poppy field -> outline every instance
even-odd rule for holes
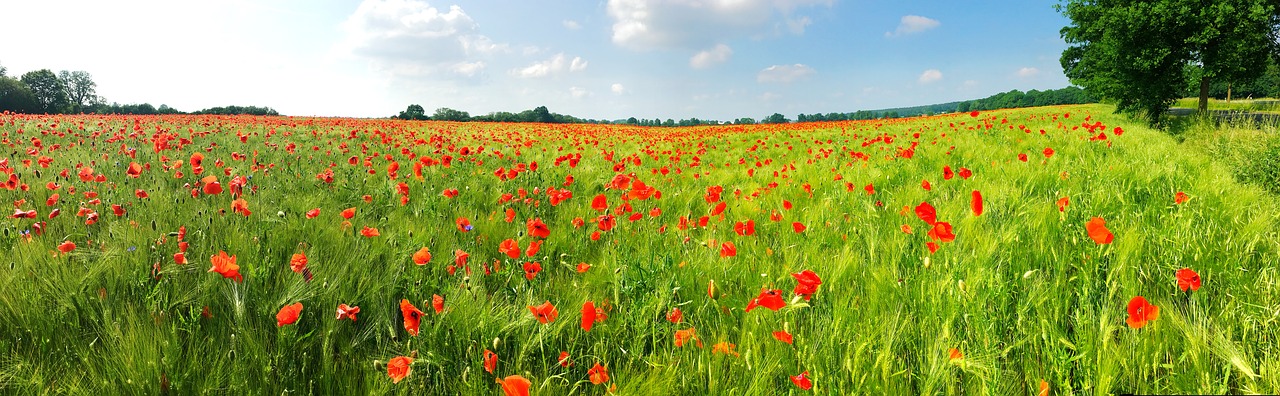
[[[658,128],[611,125],[465,123],[285,117],[201,116],[0,115],[0,198],[15,207],[2,222],[0,273],[0,392],[25,394],[585,394],[953,394],[1280,393],[1280,240],[1277,235],[1280,206],[1263,189],[1238,183],[1215,159],[1097,104],[978,112],[896,120]]]

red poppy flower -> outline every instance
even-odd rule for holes
[[[1043,151],[1043,153],[1046,159],[1047,159],[1053,156],[1055,152],[1052,148],[1046,147]]]
[[[355,215],[356,209],[355,207],[351,207],[342,211],[340,214],[345,219],[351,219]]]
[[[723,354],[737,357],[740,355],[735,351],[736,345],[734,344],[723,341],[713,345],[712,352],[714,354]]]
[[[464,217],[460,217],[455,220],[456,228],[461,232],[467,232],[472,231],[473,227],[468,219]]]
[[[681,347],[690,340],[696,341],[698,347],[702,347],[702,342],[696,337],[696,328],[690,328],[688,329],[678,330],[674,332],[674,345],[677,347]]]
[[[372,237],[379,236],[380,234],[377,228],[372,228],[365,225],[361,231],[361,235],[367,237],[371,238]]]
[[[420,322],[423,312],[418,309],[406,299],[402,299],[400,303],[400,309],[402,313],[404,328],[409,332],[411,336],[417,336],[419,332],[419,328]]]
[[[1093,217],[1086,225],[1086,229],[1090,238],[1098,244],[1110,244],[1113,240],[1113,234],[1109,231],[1105,225],[1105,220],[1100,217]]]
[[[336,312],[336,320],[340,320],[344,318],[347,318],[354,322],[356,321],[356,314],[360,313],[360,308],[357,306],[353,307],[348,305],[344,303],[339,305]]]
[[[926,202],[922,202],[921,204],[915,207],[915,212],[918,217],[927,224],[932,225],[936,223],[936,211],[933,206]]]
[[[931,254],[936,253],[936,252],[940,247],[941,246],[936,243],[931,241],[926,243],[926,246],[930,253]]]
[[[530,387],[532,383],[527,379],[519,375],[512,375],[497,381],[500,385],[504,393],[504,396],[528,396]]]
[[[542,269],[540,263],[536,262],[527,262],[523,265],[523,269],[527,280],[533,280],[536,276]]]
[[[927,191],[931,191],[931,185],[929,181],[927,180],[922,180],[922,184],[921,185],[923,189]]]
[[[513,239],[507,239],[500,243],[499,248],[499,252],[505,254],[512,259],[516,259],[520,258],[521,252],[518,242]]]
[[[669,312],[666,317],[669,322],[676,324],[680,323],[682,321],[683,315],[682,311],[678,308],[672,308]]]
[[[793,335],[788,332],[784,330],[780,330],[778,331],[774,331],[772,334],[774,338],[782,342],[789,344],[793,344]]]
[[[588,271],[591,267],[591,265],[584,262],[583,263],[579,263],[576,267],[576,271],[579,273],[584,273]]]
[[[252,213],[248,208],[247,201],[242,198],[238,198],[232,201],[232,211],[243,215],[247,217]]]
[[[301,273],[306,267],[308,263],[308,259],[304,253],[296,253],[291,256],[290,263],[290,267],[293,272],[297,273]]]
[[[1158,319],[1159,308],[1153,305],[1149,304],[1145,298],[1141,296],[1135,296],[1128,304],[1127,310],[1128,316],[1126,323],[1132,328],[1139,329],[1145,326],[1148,322]]]
[[[934,223],[934,227],[929,231],[928,235],[931,239],[945,243],[954,242],[955,236],[952,232],[952,226],[946,222],[938,222]]]
[[[1176,271],[1175,275],[1177,280],[1178,287],[1184,292],[1188,290],[1195,291],[1199,289],[1201,285],[1201,278],[1195,271],[1188,268],[1184,268]]]
[[[797,281],[797,285],[794,291],[795,294],[803,297],[807,302],[811,297],[817,291],[818,287],[822,282],[818,275],[811,270],[806,269],[800,272],[791,274]]]
[[[1069,197],[1063,197],[1058,200],[1057,201],[1056,203],[1060,211],[1061,212],[1065,212],[1065,210],[1069,204]]]
[[[791,202],[787,200],[783,200],[783,208],[786,210],[791,210],[793,206]]]
[[[483,366],[485,371],[492,374],[496,368],[496,366],[498,359],[498,355],[490,350],[486,349],[483,354]]]
[[[723,242],[720,251],[720,257],[731,257],[736,256],[737,252],[736,246],[731,242],[725,241],[727,242]]]
[[[515,210],[511,208],[507,208],[505,214],[505,222],[510,223],[515,219],[516,215],[516,214]]]
[[[236,263],[236,255],[228,256],[224,251],[220,251],[217,256],[211,256],[212,267],[208,272],[217,272],[226,278],[231,279],[239,283],[243,282],[243,277],[239,272],[239,267]]]
[[[420,266],[428,263],[431,259],[432,255],[427,247],[422,247],[416,252],[412,255],[412,259],[415,264]]]
[[[305,217],[308,219],[311,219],[316,217],[320,215],[321,212],[319,208],[315,208],[311,210],[310,210],[305,213]]]
[[[806,226],[799,222],[793,222],[792,226],[795,233],[802,233],[806,230]]]
[[[953,361],[965,358],[963,354],[958,348],[950,348],[948,352],[949,354],[949,360]]]
[[[57,250],[63,253],[69,253],[76,248],[76,244],[70,241],[65,241],[57,246]]]
[[[795,376],[789,376],[790,380],[799,388],[806,391],[812,389],[812,383],[808,376],[808,371],[805,371],[800,374]]]
[[[398,383],[409,375],[411,371],[411,367],[410,366],[414,359],[404,356],[400,356],[391,359],[388,363],[387,368],[388,375],[393,381],[393,383]]]
[[[943,174],[944,180],[950,180],[954,177],[954,173],[949,165],[945,165],[943,169]]]
[[[434,310],[437,314],[441,314],[444,309],[444,297],[437,294],[433,294],[432,302],[432,306]]]
[[[867,184],[864,188],[864,189],[867,194],[867,195],[871,195],[875,194],[875,189],[873,184]]]
[[[1023,153],[1019,153],[1018,156],[1018,160],[1022,162],[1026,162],[1028,161],[1028,157],[1027,154]]]
[[[1178,191],[1175,195],[1175,204],[1181,204],[1187,202],[1190,198],[1188,195],[1181,191]]]
[[[149,198],[149,194],[144,190],[140,189],[136,189],[135,192],[135,196],[140,199],[145,199]]]
[[[223,189],[220,183],[216,181],[212,181],[204,185],[202,190],[203,194],[208,195],[216,195],[222,193]]]
[[[960,177],[964,179],[968,179],[972,176],[972,172],[970,169],[962,167],[959,171],[958,173]]]
[[[531,241],[528,247],[525,252],[527,257],[532,257],[538,253],[544,241],[540,240]]]
[[[607,210],[608,206],[607,197],[603,194],[599,194],[593,198],[591,205],[592,209],[602,212]]]
[[[753,220],[748,220],[745,222],[736,222],[734,227],[735,233],[741,236],[752,236],[755,232],[755,224]]]
[[[609,376],[608,371],[605,367],[600,365],[599,362],[596,362],[593,367],[589,369],[588,374],[589,379],[592,383],[597,385],[602,384],[609,381]]]
[[[557,360],[557,363],[563,367],[568,367],[571,363],[570,358],[570,354],[566,351],[561,351]]]
[[[550,231],[547,225],[539,218],[533,218],[528,220],[526,225],[528,234],[533,237],[544,238],[548,238]]]
[[[548,301],[547,301],[537,306],[528,306],[529,311],[533,314],[540,323],[547,324],[555,320],[558,315],[558,312],[554,306]]]
[[[459,267],[465,267],[470,254],[460,249],[456,249],[454,253],[455,255],[455,265]]]
[[[300,302],[294,304],[285,306],[276,314],[277,324],[278,327],[294,324],[298,319],[303,306]]]
[[[184,265],[188,263],[188,259],[185,256],[185,252],[178,252],[173,255],[173,260],[176,265]]]
[[[972,191],[971,207],[972,211],[975,217],[980,216],[983,212],[983,199],[981,193],[977,190]]]
[[[584,331],[590,331],[594,323],[603,322],[607,317],[602,308],[597,308],[591,300],[584,303],[581,312],[582,315],[581,320],[581,325]]]
[[[786,302],[781,298],[781,290],[767,289],[763,289],[757,297],[751,300],[743,312],[749,312],[757,307],[762,306],[771,310],[776,311],[786,306]]]

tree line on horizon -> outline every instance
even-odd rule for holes
[[[277,111],[269,107],[247,106],[233,106],[214,107],[192,112],[184,112],[162,104],[158,108],[148,103],[132,104],[107,103],[106,99],[96,94],[97,85],[87,71],[62,71],[55,73],[47,68],[28,72],[18,77],[9,77],[7,68],[0,64],[0,112],[8,111],[15,113],[38,114],[114,114],[147,115],[182,114],[201,115],[280,115]]]
[[[1060,89],[1020,91],[1016,89],[980,99],[919,106],[877,110],[862,110],[844,113],[834,112],[830,113],[798,114],[794,122],[846,121],[909,117],[971,111],[1058,105],[1094,103],[1098,102],[1080,88],[1072,86]],[[677,120],[669,118],[664,120],[659,118],[647,119],[632,117],[626,119],[610,120],[585,119],[551,112],[544,106],[516,113],[506,112],[495,112],[484,115],[471,116],[468,112],[444,107],[436,109],[430,116],[421,105],[412,104],[392,118],[406,120],[470,122],[549,123],[580,123],[629,125],[659,127],[676,127],[706,125],[732,125],[789,123],[794,121],[779,112],[757,120],[749,117],[738,118],[732,121],[707,120],[696,118]]]

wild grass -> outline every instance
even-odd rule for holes
[[[1273,195],[1234,168],[1266,156],[1274,147],[1236,147],[1251,130],[1185,134],[1186,143],[1113,114],[1105,105],[1010,110],[892,121],[676,129],[235,117],[0,116],[10,164],[30,190],[0,190],[4,202],[24,200],[48,223],[44,235],[23,239],[34,220],[5,218],[0,265],[0,392],[24,394],[387,394],[498,394],[494,378],[522,374],[538,394],[636,394],[806,394],[787,378],[808,370],[816,394],[1035,394],[1044,380],[1054,394],[1280,392],[1277,206]],[[229,195],[191,197],[191,172],[178,179],[162,165],[204,151],[206,168],[228,181],[214,161],[221,159],[234,175],[251,175],[248,217],[231,212]],[[593,242],[592,197],[604,193],[615,208],[620,193],[604,189],[616,164],[635,153],[624,171],[661,191],[662,198],[630,202],[642,221],[619,216],[617,227]],[[536,258],[512,260],[498,252],[498,242],[515,237],[526,248],[525,220],[543,218],[552,231]],[[926,226],[909,210],[929,201],[958,237],[930,254]],[[707,216],[706,189],[720,185],[729,209],[706,226],[679,230],[679,218]],[[1126,303],[1140,294],[1160,308],[1160,318],[1139,330],[1126,326]],[[792,272],[814,270],[824,281],[810,302],[791,300]],[[243,284],[206,271],[219,250],[238,256]],[[742,311],[763,287],[783,289],[787,308]],[[608,306],[608,318],[586,333],[579,326],[579,308],[587,300]],[[405,332],[398,304],[404,298],[427,312],[416,338]],[[428,166],[419,181],[402,149],[423,157],[457,156],[450,167]],[[417,354],[410,376],[396,385],[386,375],[389,358]],[[1083,225],[1095,216],[1104,218],[1116,240],[1101,246],[1089,238]],[[1205,287],[1190,293],[1179,291],[1173,273],[1184,266],[1200,273]],[[492,174],[496,168],[537,161],[539,168],[504,183]],[[49,181],[62,183],[62,216],[46,221]],[[525,307],[547,301],[559,307],[559,319],[540,325]],[[277,328],[275,312],[294,301],[305,305],[297,324]],[[35,136],[53,162],[49,168],[22,165]],[[152,137],[167,132],[192,141],[184,147],[153,152]],[[191,264],[175,266],[176,230],[185,225]],[[289,256],[300,251],[308,255],[311,281],[289,270]],[[447,273],[455,248],[471,253],[470,272]],[[703,345],[673,346],[674,330],[696,328]],[[609,368],[610,383],[592,386],[585,373],[596,361]],[[82,182],[74,175],[82,162],[106,176],[107,182]],[[552,207],[543,192],[549,187],[572,189],[572,199]],[[361,306],[357,322],[333,320],[339,303]],[[88,227],[74,212],[82,205],[101,212],[101,221]],[[540,261],[544,270],[530,282],[519,268],[525,261]],[[982,192],[986,211],[976,218],[969,208],[972,190]],[[486,348],[500,356],[495,374],[485,372],[481,360]],[[943,180],[942,167],[973,169],[973,177]],[[152,165],[139,179],[124,176],[130,160]],[[734,221],[755,220],[756,236],[735,235]],[[427,266],[415,266],[410,256],[424,246],[435,256]],[[578,167],[554,166],[556,157],[580,152]],[[389,180],[385,154],[402,164],[398,180]],[[313,177],[332,163],[337,176],[331,185]],[[785,329],[796,336],[793,346],[775,340],[770,333]],[[444,296],[446,311],[438,315],[428,307],[434,294]],[[402,207],[394,186],[407,182],[411,201]],[[711,352],[718,342],[733,343],[738,356]],[[460,233],[453,223],[457,217],[469,217],[475,229]],[[70,255],[53,254],[64,239],[79,245]],[[735,242],[737,256],[720,257],[722,241]],[[457,149],[482,145],[485,154],[461,156]],[[678,306],[685,321],[675,325],[664,318]],[[1083,125],[1104,123],[1105,142]],[[920,142],[910,160],[896,155],[913,142]],[[117,219],[106,205],[124,204],[128,214]],[[357,207],[349,228],[337,212]],[[102,204],[89,205],[82,192],[97,191]],[[561,350],[571,353],[571,367],[556,364]],[[362,226],[378,227],[379,237],[361,237]],[[486,276],[481,268],[497,261],[502,268]],[[878,136],[891,136],[893,143],[862,143]],[[231,152],[257,156],[254,160],[232,160]],[[461,190],[455,199],[440,195],[447,187]],[[503,218],[508,207],[519,214],[511,224]],[[497,204],[505,192],[518,197],[512,203]],[[593,265],[585,274],[573,269],[580,261]],[[303,217],[313,207],[323,210],[314,220]],[[134,198],[135,189],[147,189],[150,199]],[[347,164],[352,155],[372,166]],[[1175,205],[1179,190],[1192,199]],[[1054,202],[1071,199],[1063,213]],[[792,221],[809,227],[795,234]],[[713,281],[719,298],[707,297]]]

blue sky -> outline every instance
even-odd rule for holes
[[[643,118],[759,119],[778,111],[794,119],[797,113],[838,112],[929,104],[983,97],[1012,89],[1054,89],[1069,85],[1057,60],[1065,46],[1057,33],[1068,21],[1054,10],[1055,1],[729,0],[474,1],[367,0],[363,1],[235,0],[217,2],[48,0],[0,5],[9,18],[0,30],[0,62],[14,75],[41,68],[89,71],[108,102],[164,104],[187,111],[228,104],[269,106],[289,115],[377,117],[395,114],[414,102],[428,110],[448,106],[474,114],[526,110],[543,104],[554,112],[596,119]]]

